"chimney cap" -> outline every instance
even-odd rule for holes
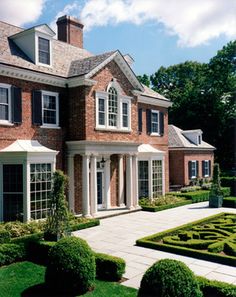
[[[74,24],[72,25],[76,25],[82,28],[84,27],[84,26],[80,20],[74,17],[66,15],[65,15],[63,16],[62,16],[58,18],[56,24],[57,22],[57,25],[64,22],[68,22]]]

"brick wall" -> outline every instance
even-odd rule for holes
[[[195,151],[186,151],[184,155],[184,184],[189,184],[188,167],[188,162],[194,160],[199,161],[199,176],[201,179],[202,175],[202,161],[205,160],[211,160],[211,165],[213,169],[214,157],[214,153],[212,152],[199,151],[197,154]],[[212,170],[211,171],[212,173]]]
[[[74,190],[75,208],[75,213],[82,213],[82,156],[78,155],[75,155],[74,160]]]
[[[5,148],[16,140],[18,139],[31,140],[37,140],[43,145],[51,149],[56,150],[60,152],[57,156],[57,168],[64,169],[64,143],[65,129],[55,129],[41,128],[37,126],[32,125],[32,117],[31,94],[33,90],[45,90],[62,93],[63,94],[62,99],[65,100],[65,91],[64,89],[46,85],[27,81],[6,77],[0,75],[0,82],[16,86],[22,88],[22,123],[19,125],[15,125],[10,127],[6,126],[0,125],[0,149]]]
[[[210,160],[212,168],[213,168],[214,159],[214,155],[213,151],[200,151],[188,150],[190,151],[184,150],[171,150],[169,153],[169,158],[170,166],[169,164],[170,178],[170,183],[174,185],[188,185],[189,183],[188,162],[194,160],[199,161],[199,177],[202,178],[202,161],[205,160]]]

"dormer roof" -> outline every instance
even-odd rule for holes
[[[39,32],[43,34],[47,35],[52,38],[53,37],[57,34],[46,24],[41,24],[21,31],[11,36],[8,37],[13,40],[20,37],[24,36],[33,32]]]
[[[200,144],[196,144],[189,139],[186,135],[197,132],[202,134],[202,130],[198,129],[194,130],[182,130],[179,128],[173,125],[169,125],[168,128],[168,134],[169,148],[170,150],[181,149],[201,150],[215,150],[215,147],[202,140]]]

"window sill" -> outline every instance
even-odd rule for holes
[[[40,128],[47,129],[61,129],[61,127],[57,126],[53,126],[41,125]]]
[[[121,133],[130,133],[133,131],[129,129],[123,129],[113,128],[109,128],[103,127],[105,128],[101,127],[96,127],[95,130],[98,131],[110,132]]]
[[[157,133],[150,133],[150,136],[160,136],[158,137],[163,136],[161,134]]]
[[[14,124],[9,122],[0,121],[0,126],[6,126],[10,127],[14,126]]]

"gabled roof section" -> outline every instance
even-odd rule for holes
[[[23,30],[11,36],[8,37],[12,39],[13,39],[17,38],[21,36],[23,36],[32,32],[38,32],[42,33],[51,37],[55,36],[57,34],[46,24],[40,24],[42,25],[38,25],[25,30]]]
[[[115,51],[111,51],[111,52],[104,53],[99,55],[89,57],[81,60],[82,59],[78,60],[72,62],[70,68],[68,75],[68,77],[71,77],[85,75],[91,72],[92,71],[111,56],[115,53]]]
[[[191,142],[188,138],[184,136],[184,133],[185,131],[173,125],[169,125],[168,128],[169,133],[168,135],[169,145],[169,149],[181,149],[179,148],[186,149],[194,149],[200,150],[204,149],[209,150],[215,150],[215,147],[207,143],[208,142],[201,141],[201,144],[197,145]],[[197,130],[185,130],[188,131],[193,131],[193,132]],[[200,131],[202,130],[198,130],[196,131]]]

